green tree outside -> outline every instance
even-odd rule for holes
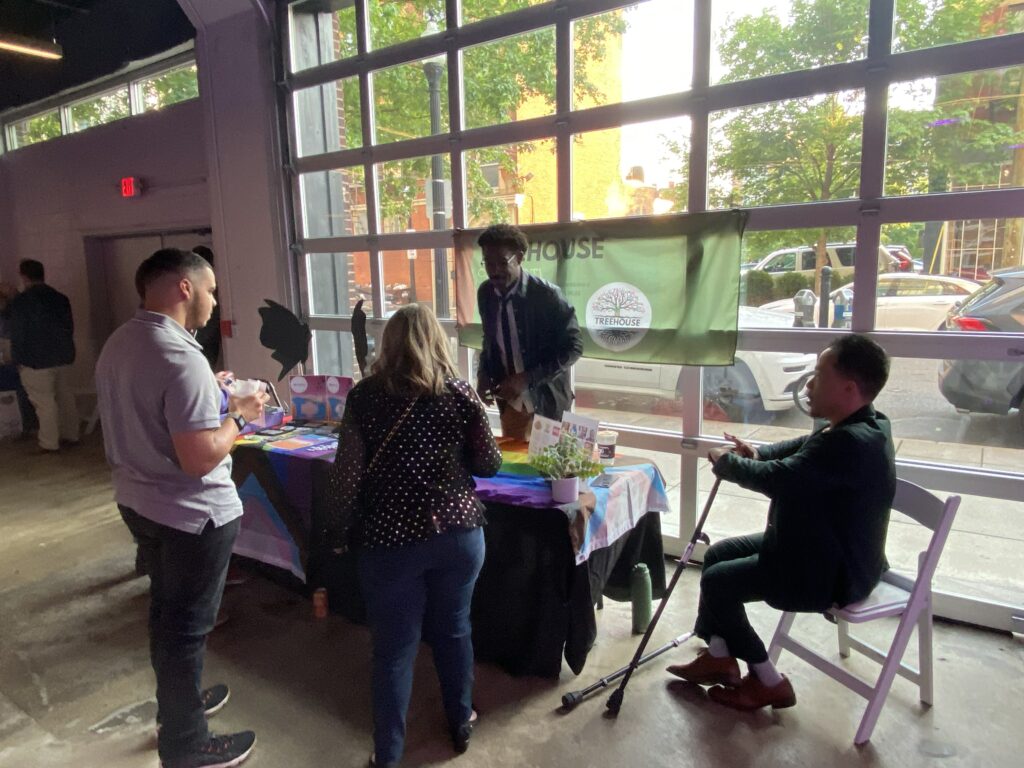
[[[852,198],[858,194],[864,94],[854,91],[758,105],[712,119],[710,204],[714,207],[755,206]],[[940,77],[934,88],[934,106],[914,109],[911,98],[890,99],[885,193],[892,195],[947,191],[954,186],[997,186],[1010,147],[1024,140],[1010,113],[1020,108],[1020,68]],[[729,18],[723,31],[719,54],[727,71],[726,82],[833,64],[863,57],[866,53],[867,3],[862,0],[793,0],[788,18],[781,18],[772,10]],[[1006,25],[1024,23],[1024,14],[1003,18],[998,29],[993,25],[1002,0],[900,0],[895,34],[899,51],[953,42],[1014,30]],[[754,259],[779,248],[808,244],[792,242],[791,232],[751,232],[745,237],[748,254]],[[920,254],[923,223],[886,227],[886,236]],[[816,237],[820,268],[824,263],[824,245],[841,233],[824,229]],[[979,99],[979,94],[1003,94],[998,98]]]
[[[463,51],[465,109],[464,122],[467,128],[507,123],[515,119],[517,109],[529,99],[539,98],[555,110],[555,31],[549,27]],[[378,143],[431,135],[428,81],[422,62],[413,62],[372,73]],[[444,26],[443,3],[438,0],[415,0],[406,3],[368,2],[372,47],[381,48],[437,31]],[[466,166],[468,219],[502,221],[509,219],[506,202],[496,198],[480,167],[496,162],[515,183],[517,154],[533,149],[526,143],[474,150]],[[431,157],[421,157],[388,163],[381,174],[379,196],[382,221],[390,220],[393,228],[410,218],[415,201],[425,193],[419,181],[431,179]],[[573,85],[575,100],[599,97],[600,85],[587,77],[587,63],[601,61],[609,39],[624,32],[626,25],[620,14],[604,14],[575,22],[575,75]],[[540,0],[472,0],[463,5],[467,21],[488,18],[537,4]],[[356,54],[354,9],[337,12],[336,51],[340,58]],[[359,84],[355,78],[340,83],[347,126],[358,124]],[[441,59],[440,96],[442,102],[440,132],[449,131],[447,108],[447,69]],[[444,178],[451,178],[450,160],[446,153],[443,157]],[[515,186],[510,192],[523,191]]]

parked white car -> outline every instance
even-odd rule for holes
[[[793,390],[799,378],[814,368],[816,358],[813,354],[737,351],[735,365],[727,367],[705,367],[703,375],[704,397],[719,405],[732,420],[744,420],[759,408],[768,411],[779,411],[794,407]],[[576,390],[609,390],[614,392],[656,396],[673,399],[679,396],[681,367],[676,365],[663,365],[581,358],[575,366]],[[783,328],[792,326],[792,315],[742,306],[739,310],[739,324],[741,328]]]
[[[892,274],[878,275],[875,329],[901,331],[934,331],[941,328],[949,311],[979,289],[979,285],[971,280],[947,276],[900,272]],[[789,314],[791,318],[795,310],[792,298],[775,301],[761,305],[761,309]],[[830,294],[829,318],[831,323],[833,303],[841,288]],[[818,317],[817,300],[813,316]],[[845,288],[853,289],[851,284]]]

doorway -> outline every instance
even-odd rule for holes
[[[179,248],[188,251],[198,245],[210,245],[212,241],[210,228],[199,228],[188,230],[86,238],[85,248],[91,305],[90,309],[93,341],[98,352],[113,331],[132,317],[139,304],[139,298],[135,288],[134,277],[139,265],[157,250],[164,248]]]

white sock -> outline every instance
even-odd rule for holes
[[[783,678],[769,659],[763,662],[749,664],[750,669],[764,686],[771,688],[782,682]]]
[[[730,656],[726,642],[720,636],[712,635],[710,638],[708,646],[709,653],[712,657],[719,658],[725,658]]]

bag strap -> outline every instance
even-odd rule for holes
[[[415,396],[400,416],[384,439],[365,470],[365,474],[368,475],[373,471],[380,457],[384,452],[387,446],[400,427],[407,418],[418,400],[418,396]]]

